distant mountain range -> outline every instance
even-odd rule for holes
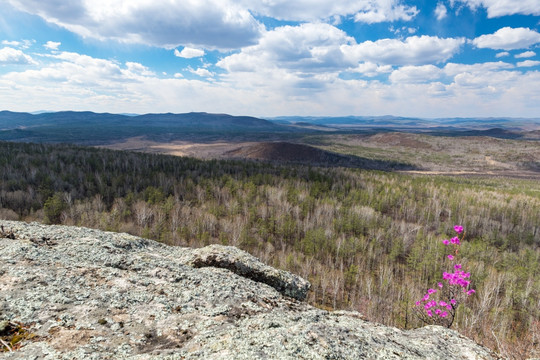
[[[434,135],[455,136],[489,136],[503,138],[532,138],[538,138],[537,133],[540,129],[540,119],[498,118],[459,118],[425,119],[409,117],[383,116],[311,117],[290,116],[265,119],[246,116],[235,116],[224,114],[197,113],[171,114],[173,113],[139,115],[65,111],[61,112],[38,112],[33,114],[20,112],[0,111],[0,140],[57,143],[62,142],[92,145],[105,144],[124,139],[141,136],[160,141],[227,138],[242,136],[271,140],[277,136],[281,138],[296,137],[308,133],[348,132],[369,131],[395,131],[422,132]]]
[[[331,127],[339,129],[373,129],[390,128],[394,130],[415,130],[419,131],[446,130],[487,130],[493,128],[501,128],[506,130],[531,131],[540,129],[540,118],[436,118],[430,119],[410,117],[402,117],[387,115],[385,116],[357,116],[335,117],[317,117],[285,116],[270,118],[268,120],[284,125],[291,124],[308,124]]]
[[[175,139],[193,136],[239,133],[280,133],[298,131],[291,127],[285,126],[261,119],[247,116],[233,116],[225,114],[192,113],[178,114],[167,113],[163,114],[128,115],[86,112],[75,112],[71,111],[35,114],[0,111],[0,140],[8,140],[34,142],[66,142],[84,144],[98,144],[138,136],[144,136],[163,139]]]

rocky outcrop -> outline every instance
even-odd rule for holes
[[[0,354],[3,359],[161,359],[497,359],[496,354],[449,329],[433,326],[407,331],[368,322],[357,312],[330,312],[312,307],[297,299],[303,299],[309,286],[308,282],[291,274],[268,267],[247,253],[232,247],[215,246],[199,249],[172,247],[130,235],[104,232],[82,228],[0,221],[4,228],[0,235],[0,323],[4,324],[2,340],[8,342],[8,329],[18,327],[23,335],[11,350]]]
[[[304,279],[291,273],[273,268],[264,264],[253,256],[235,247],[216,245],[211,245],[206,247],[186,252],[182,258],[183,262],[196,268],[209,267],[214,267],[227,269],[239,275],[255,281],[263,283],[271,286],[284,295],[300,300],[304,300],[310,287],[310,283]]]

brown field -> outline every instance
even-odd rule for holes
[[[314,147],[327,152],[354,156],[375,161],[393,161],[412,165],[417,168],[411,173],[443,175],[474,176],[478,175],[487,176],[540,179],[540,140],[511,140],[477,136],[463,137],[448,137],[394,132],[370,135],[362,134],[330,134],[307,136],[294,142]],[[111,149],[147,152],[208,159],[242,158],[281,161],[292,161],[316,164],[321,163],[321,152],[316,149],[295,146],[289,143],[281,142],[274,143],[253,141],[234,141],[220,140],[211,142],[187,141],[175,141],[166,143],[147,140],[142,136],[105,146]]]

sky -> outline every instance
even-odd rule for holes
[[[181,0],[0,0],[0,110],[32,112],[69,110],[120,113],[181,113],[195,111],[265,117],[298,115],[302,116],[389,115],[431,118],[448,117],[540,117],[540,0]]]

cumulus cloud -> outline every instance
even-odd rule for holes
[[[145,76],[153,76],[156,74],[152,71],[147,67],[139,63],[133,62],[126,62],[126,67],[128,71],[138,75]]]
[[[436,7],[435,11],[435,15],[436,17],[439,21],[447,17],[447,9],[445,5],[441,2],[439,2]]]
[[[341,30],[331,25],[322,23],[307,23],[299,26],[284,26],[265,33],[257,45],[245,48],[239,53],[231,55],[219,61],[217,65],[231,72],[252,72],[263,69],[274,68],[297,72],[313,73],[325,71],[337,71],[352,66],[356,66],[357,62],[352,62],[346,59],[341,49],[342,45],[354,43],[354,39]]]
[[[502,62],[469,65],[449,63],[442,67],[430,65],[404,66],[391,74],[395,82],[385,83],[379,79],[370,81],[363,79],[344,80],[332,73],[320,73],[310,76],[276,67],[270,71],[263,70],[246,76],[242,73],[225,74],[225,81],[209,82],[204,79],[187,79],[178,74],[165,78],[160,75],[143,74],[147,69],[140,63],[120,63],[115,61],[90,57],[82,54],[63,52],[44,56],[38,68],[0,75],[0,97],[14,110],[29,111],[28,98],[33,98],[32,105],[35,110],[45,107],[54,110],[64,110],[67,103],[71,109],[116,112],[178,112],[197,111],[224,112],[241,115],[272,116],[287,114],[311,115],[315,113],[342,115],[357,113],[383,114],[388,113],[423,117],[448,116],[536,116],[540,100],[540,72],[527,69],[515,69],[513,65]],[[355,66],[365,72],[389,70],[390,66],[362,63]]]
[[[3,45],[14,47],[17,47],[21,45],[21,42],[17,41],[12,41],[4,40],[0,43]]]
[[[46,49],[53,50],[58,50],[58,49],[61,44],[62,43],[58,42],[48,41],[47,43],[43,45]]]
[[[467,73],[482,74],[487,74],[507,69],[512,69],[513,65],[509,63],[500,61],[496,62],[491,62],[472,64],[467,64],[449,63],[445,65],[444,69],[444,73],[448,76],[455,76],[459,74]]]
[[[509,56],[510,54],[509,52],[505,51],[503,52],[497,53],[496,56],[497,58]]]
[[[388,79],[393,83],[421,83],[430,82],[439,79],[442,73],[441,69],[433,65],[425,65],[421,66],[405,66],[393,71]]]
[[[355,68],[351,71],[356,72],[368,77],[374,77],[382,74],[391,72],[392,70],[392,66],[388,65],[379,65],[369,62],[363,62],[365,63],[361,63]]]
[[[518,0],[520,1],[512,0],[452,0],[451,3],[461,3],[465,4],[474,10],[481,6],[486,9],[489,18],[501,17],[502,16],[518,14],[527,15],[540,15],[540,2],[537,0]]]
[[[26,49],[33,45],[35,42],[35,40],[28,40],[14,41],[4,40],[0,43],[3,45],[7,45],[6,46],[19,48]]]
[[[220,77],[239,86],[250,83],[265,87],[278,82],[281,91],[288,93],[297,88],[312,92],[325,90],[333,83],[339,80],[340,75],[356,73],[368,78],[392,72],[393,66],[408,65],[424,65],[444,62],[457,53],[465,42],[464,39],[445,39],[427,36],[413,36],[404,40],[388,39],[358,43],[341,30],[331,25],[322,23],[308,23],[297,26],[284,26],[265,32],[258,45],[244,48],[239,52],[226,57],[216,64],[228,72]],[[396,73],[392,76],[397,80],[401,73]]]
[[[174,51],[175,56],[183,58],[190,58],[201,57],[205,55],[205,51],[204,50],[186,47],[184,47],[182,51],[178,51],[176,48]]]
[[[342,48],[347,58],[364,61],[368,61],[380,64],[403,65],[419,65],[445,62],[458,52],[463,44],[465,43],[465,39],[459,38],[442,38],[424,35],[408,37],[405,41],[394,39],[382,39],[374,42],[368,41],[355,45],[344,45]]]
[[[389,21],[395,21],[399,20],[410,21],[418,14],[419,10],[415,7],[413,7],[402,5],[395,1],[368,1],[364,9],[355,15],[355,21],[369,23],[367,24]]]
[[[536,56],[536,53],[533,51],[528,51],[518,54],[515,55],[515,58],[527,58]]]
[[[485,35],[475,38],[472,42],[477,48],[487,48],[499,50],[506,50],[525,49],[535,44],[540,43],[540,33],[537,32],[528,28],[515,28],[505,27],[498,30],[493,34]]]
[[[0,64],[5,65],[24,65],[35,64],[35,61],[29,56],[25,54],[20,50],[9,47],[5,47],[0,50]]]
[[[174,48],[179,45],[190,44],[207,48],[229,49],[254,44],[260,35],[262,25],[255,20],[247,9],[230,0],[172,0],[165,2],[146,0],[135,1],[129,0],[110,1],[106,0],[73,0],[67,2],[63,0],[7,0],[16,8],[41,17],[47,21],[56,24],[86,38],[111,39],[131,43],[138,43],[167,48]]]
[[[207,69],[203,68],[191,69],[190,67],[189,70],[192,73],[197,75],[201,77],[211,77],[215,75]]]
[[[540,61],[526,60],[525,61],[519,62],[516,65],[519,67],[532,67],[540,65]]]
[[[332,19],[336,20],[336,18],[353,16],[355,20],[359,22],[374,23],[400,20],[409,21],[418,13],[418,9],[414,6],[404,5],[402,0],[336,0],[332,1],[324,0],[297,0],[293,1],[287,0],[259,1],[261,0],[241,0],[240,3],[250,10],[260,15],[276,18],[281,20],[298,21],[315,21],[323,19]]]

